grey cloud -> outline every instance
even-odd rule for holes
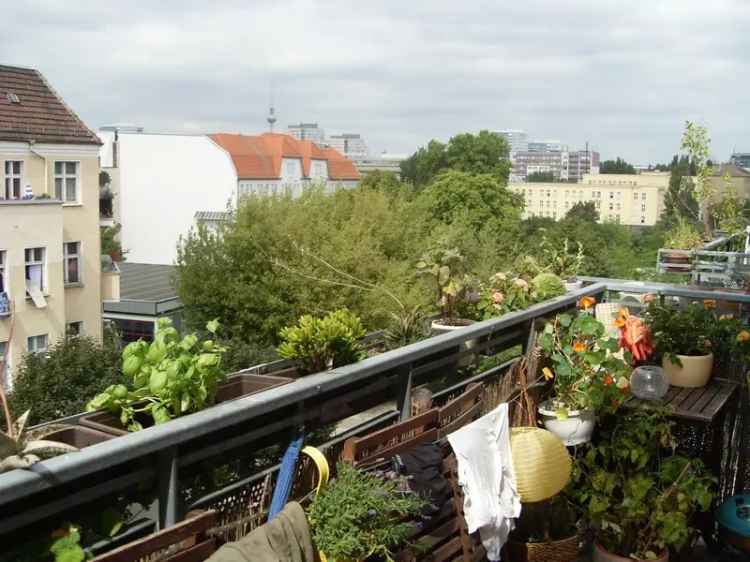
[[[338,0],[223,1],[131,0],[127,2],[38,0],[7,4],[0,25],[0,62],[38,67],[92,127],[118,121],[136,122],[150,129],[264,131],[271,82],[281,125],[301,120],[318,121],[326,130],[362,132],[373,149],[407,153],[431,139],[483,128],[523,128],[535,137],[558,138],[576,148],[588,141],[606,157],[621,156],[639,163],[667,160],[677,150],[683,121],[694,119],[710,127],[714,155],[725,159],[733,148],[750,150],[745,98],[748,87],[750,3],[745,0],[661,0],[567,0],[394,2],[351,3]]]

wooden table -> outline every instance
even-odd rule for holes
[[[739,386],[736,382],[714,377],[705,387],[695,388],[684,388],[671,386],[665,397],[660,401],[646,401],[631,397],[623,404],[625,408],[652,408],[656,406],[667,406],[673,409],[671,416],[675,419],[708,424],[712,424],[721,417]]]

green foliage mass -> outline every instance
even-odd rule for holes
[[[600,174],[636,174],[636,169],[630,164],[623,159],[617,156],[616,160],[609,160],[603,161],[600,165]]]
[[[338,463],[337,468],[337,478],[322,489],[310,507],[308,517],[312,529],[314,545],[332,562],[346,562],[374,558],[393,562],[392,554],[396,547],[405,543],[413,532],[413,526],[403,521],[406,517],[416,515],[425,503],[417,495],[398,493],[393,482],[385,482],[373,475],[364,473],[345,463]]]
[[[532,281],[532,286],[538,301],[547,300],[561,295],[565,293],[565,287],[561,279],[553,273],[549,272],[544,272],[536,276]]]
[[[102,344],[90,337],[67,337],[56,342],[46,354],[29,354],[25,356],[15,375],[13,389],[9,397],[11,410],[19,414],[31,409],[28,424],[33,425],[81,412],[90,398],[111,385],[122,381],[119,337],[115,331],[105,330]]]
[[[135,417],[144,415],[158,425],[175,417],[200,410],[207,404],[213,402],[219,384],[225,377],[220,365],[224,349],[212,340],[201,341],[194,333],[181,337],[168,319],[159,319],[153,342],[149,343],[142,340],[129,344],[122,352],[124,380],[117,384],[111,385],[87,404],[87,411],[105,410],[117,415],[124,426],[133,432],[142,429],[144,425]],[[208,322],[207,329],[212,335],[218,329],[218,322]]]
[[[663,411],[641,411],[613,418],[614,426],[602,428],[596,442],[579,448],[571,482],[566,492],[580,508],[584,517],[597,529],[596,538],[607,550],[617,555],[645,560],[658,558],[668,547],[679,550],[689,542],[695,533],[690,525],[696,512],[709,510],[714,496],[715,482],[700,460],[687,458],[676,454],[672,426]]]
[[[302,316],[296,325],[283,328],[280,333],[281,343],[278,348],[278,353],[282,358],[300,361],[302,373],[316,373],[355,362],[361,359],[366,355],[360,343],[366,332],[359,318],[346,309],[340,309],[320,318],[309,315]]]

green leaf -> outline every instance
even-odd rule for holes
[[[214,320],[209,321],[206,326],[207,329],[210,333],[215,334],[218,330],[220,324],[218,319],[212,319]]]
[[[560,314],[557,318],[560,325],[566,328],[570,326],[572,321],[572,317],[570,315],[566,314]]]
[[[167,382],[167,373],[163,371],[154,370],[151,374],[149,382],[149,387],[151,392],[158,395],[165,386]]]

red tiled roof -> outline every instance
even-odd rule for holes
[[[235,166],[239,179],[280,179],[282,158],[297,158],[302,160],[303,177],[308,179],[312,160],[327,160],[329,180],[358,180],[360,176],[354,164],[332,148],[322,148],[311,141],[301,141],[289,135],[278,133],[265,133],[259,136],[220,133],[210,135],[211,139],[229,153]]]
[[[97,135],[91,131],[64,101],[37,70],[0,65],[0,140],[9,141],[84,144],[102,144]],[[8,94],[17,96],[19,103],[13,103]]]

